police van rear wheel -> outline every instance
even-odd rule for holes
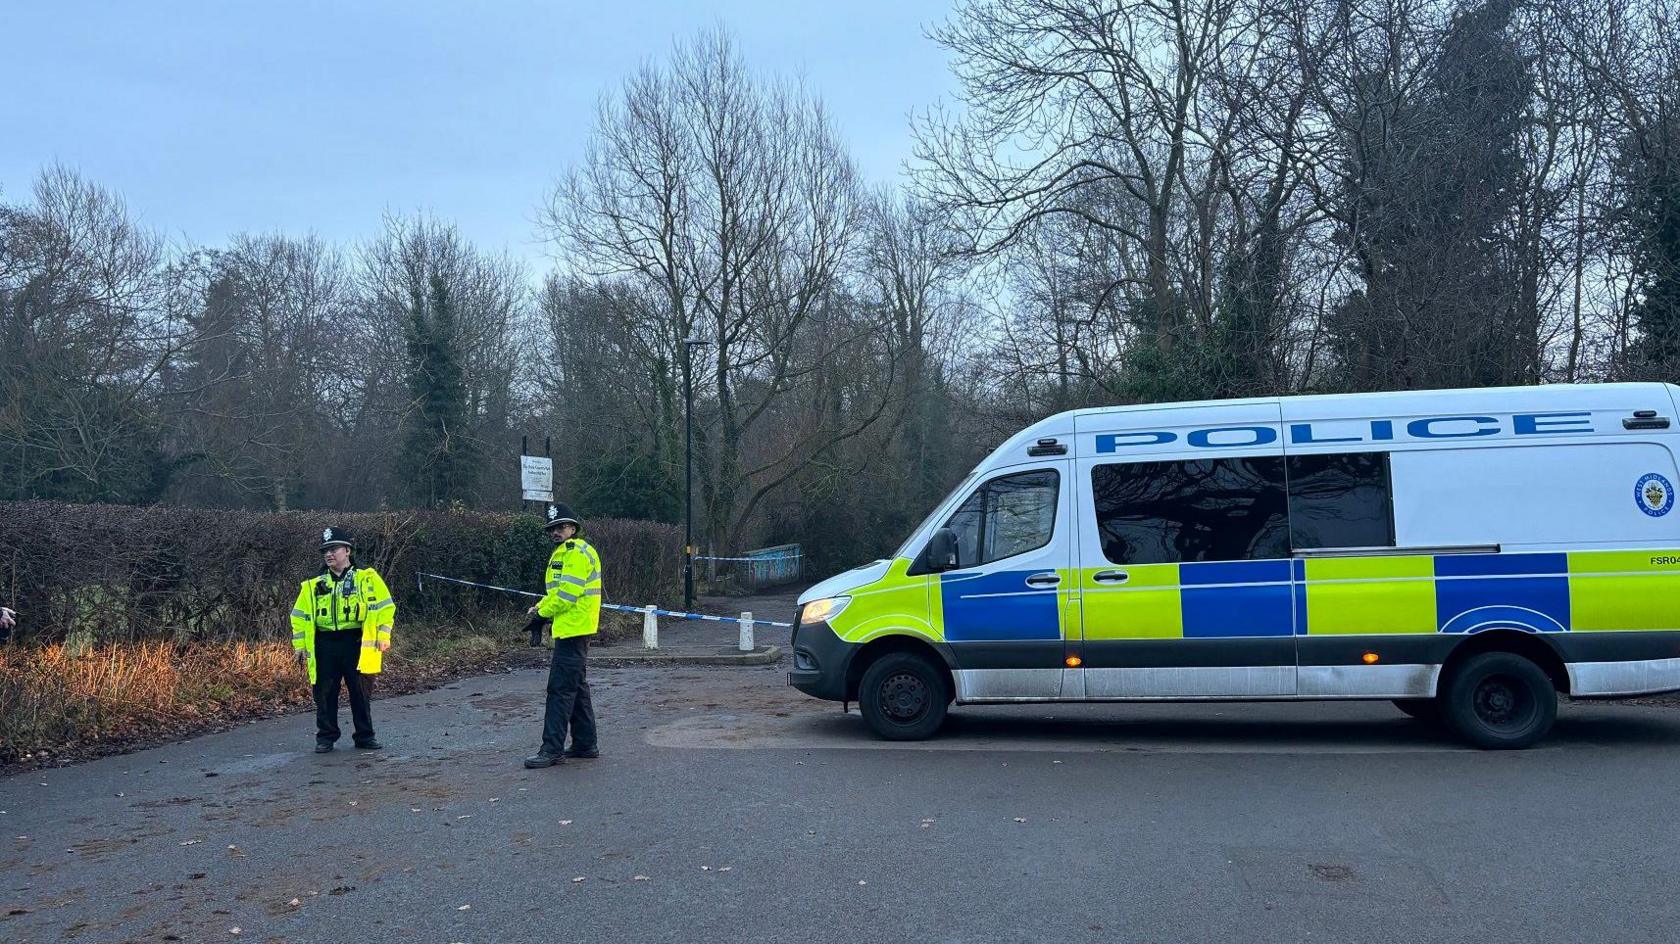
[[[1540,667],[1526,658],[1507,652],[1488,652],[1470,658],[1452,672],[1444,697],[1443,715],[1452,728],[1473,745],[1487,749],[1521,749],[1534,744],[1547,734],[1556,718],[1557,692],[1550,679]]]
[[[944,674],[923,657],[911,653],[895,652],[886,654],[869,666],[861,678],[858,695],[860,711],[868,725],[877,736],[889,740],[918,740],[930,737],[944,721],[950,700]]]

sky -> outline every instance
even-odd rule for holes
[[[853,0],[837,3],[779,0],[715,0],[711,3],[423,0],[289,0],[285,3],[55,0],[0,0],[0,202],[22,202],[41,167],[59,162],[123,196],[139,220],[179,244],[218,245],[237,233],[315,234],[345,244],[377,234],[383,214],[428,211],[453,222],[483,250],[507,252],[543,269],[549,264],[533,223],[538,203],[583,149],[598,99],[642,63],[666,59],[674,42],[720,24],[733,33],[749,66],[762,73],[799,77],[822,98],[868,180],[894,180],[912,150],[907,116],[949,96],[953,87],[944,50],[925,37],[926,29],[946,19],[954,0]]]

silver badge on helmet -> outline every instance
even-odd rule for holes
[[[331,528],[328,528],[323,531],[322,536],[323,541],[330,541],[333,537],[333,532]]]

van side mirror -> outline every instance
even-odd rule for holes
[[[931,536],[925,555],[928,570],[932,572],[941,572],[955,569],[959,566],[957,538],[955,532],[948,528],[940,528]]]

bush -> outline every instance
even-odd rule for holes
[[[350,514],[326,512],[269,513],[39,502],[0,502],[0,599],[23,616],[20,636],[31,641],[67,643],[74,654],[102,642],[275,640],[290,638],[288,616],[300,582],[320,571],[319,536],[325,527],[345,527],[357,539],[356,561],[375,567],[385,578],[398,602],[398,633],[407,621],[475,623],[516,618],[530,599],[429,581],[419,591],[415,577],[422,571],[540,592],[542,569],[553,547],[534,515],[438,511]],[[668,600],[681,586],[680,534],[674,526],[642,521],[608,519],[587,522],[587,537],[602,555],[607,600],[637,605]]]

